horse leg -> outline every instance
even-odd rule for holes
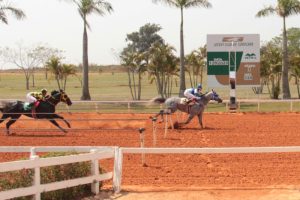
[[[152,117],[151,115],[150,119],[157,118],[159,116],[161,116],[161,121],[159,122],[163,122],[164,121],[163,116],[163,115],[165,111],[163,110],[159,110],[161,111]]]
[[[57,127],[62,131],[65,133],[67,133],[67,131],[61,127],[60,126],[54,119],[49,119],[50,122]]]
[[[195,115],[193,114],[189,114],[188,118],[187,119],[183,124],[187,124],[193,119]]]
[[[71,128],[71,125],[70,124],[67,120],[63,119],[65,118],[57,114],[53,114],[52,116],[53,118],[57,118],[62,120],[66,123],[69,128]]]
[[[18,115],[12,115],[11,118],[6,124],[7,135],[9,135],[10,134],[9,127],[19,119],[21,115],[20,114]]]
[[[6,120],[6,119],[10,117],[9,115],[5,114],[3,114],[0,120],[0,124],[1,123]]]
[[[200,112],[198,115],[198,120],[200,125],[202,129],[204,128],[202,118],[203,116],[203,112]]]

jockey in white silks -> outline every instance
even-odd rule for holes
[[[190,100],[200,100],[201,98],[202,97],[198,96],[202,94],[201,90],[202,92],[202,86],[203,85],[199,84],[198,83],[197,88],[189,88],[184,91],[184,96],[185,96]]]

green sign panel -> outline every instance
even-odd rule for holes
[[[229,75],[229,65],[234,68],[234,64],[236,61],[236,71],[238,70],[240,65],[243,53],[244,52],[209,52],[208,51],[207,56],[208,75]],[[235,69],[231,69],[232,72]],[[229,54],[230,56],[230,61],[229,58]],[[236,55],[236,59],[235,61],[235,57]]]

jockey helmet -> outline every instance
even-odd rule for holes
[[[202,85],[200,84],[198,84],[197,87],[198,90],[201,90],[202,89]]]
[[[47,89],[44,88],[40,91],[43,93],[47,93]]]

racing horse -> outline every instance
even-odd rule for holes
[[[166,109],[160,110],[160,112],[153,117],[161,116],[163,122],[163,115],[166,114],[171,114],[178,110],[189,114],[187,120],[184,122],[177,125],[183,124],[187,124],[196,116],[198,116],[199,125],[204,129],[203,125],[202,118],[205,107],[211,99],[220,103],[223,101],[219,96],[214,90],[211,91],[203,95],[202,94],[201,99],[195,101],[191,106],[190,103],[187,103],[186,98],[175,97],[171,97],[167,99],[158,97],[151,100],[151,102],[158,103],[165,103],[166,107]]]
[[[41,101],[36,109],[36,114],[33,114],[31,109],[28,109],[28,104],[30,103],[26,103],[22,101],[10,102],[1,102],[2,106],[0,110],[3,114],[1,119],[0,120],[0,124],[8,118],[10,118],[10,119],[6,124],[6,130],[7,135],[10,135],[10,132],[9,127],[13,124],[23,115],[27,116],[28,117],[40,119],[48,119],[51,123],[57,127],[62,131],[65,133],[68,132],[58,124],[55,120],[56,119],[60,119],[64,121],[70,129],[71,126],[70,123],[61,116],[57,114],[55,114],[55,109],[56,105],[60,102],[65,102],[68,106],[72,105],[72,102],[68,96],[63,90],[57,91],[58,90],[53,90],[50,95],[48,95],[45,99],[45,101]]]

